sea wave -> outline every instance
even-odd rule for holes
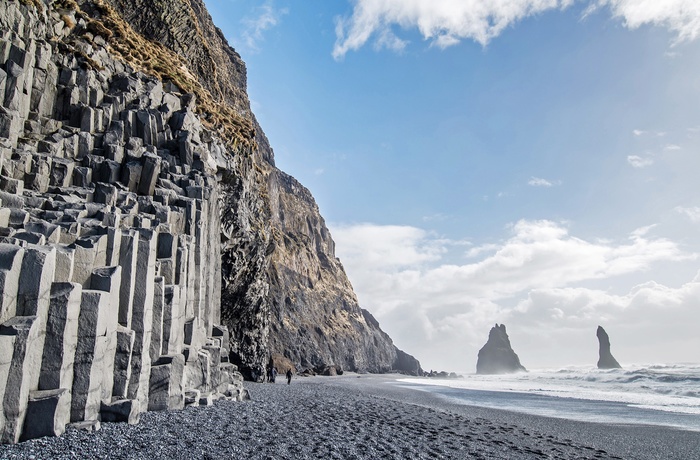
[[[626,365],[624,369],[601,370],[591,367],[571,366],[563,368],[534,370],[524,373],[501,375],[467,375],[461,379],[402,379],[406,383],[436,385],[454,388],[538,394],[561,398],[568,398],[625,403],[631,407],[638,407],[675,413],[700,415],[700,364],[640,364],[638,365]]]

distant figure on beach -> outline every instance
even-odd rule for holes
[[[271,372],[271,383],[275,383],[275,380],[278,373],[277,369],[273,365]]]
[[[292,384],[291,383],[292,377],[292,374],[293,376],[291,368],[287,370],[286,375],[288,381],[288,385]]]

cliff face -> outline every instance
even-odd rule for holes
[[[496,324],[490,331],[488,341],[480,350],[478,354],[477,369],[477,374],[498,374],[518,372],[527,370],[521,364],[517,355],[512,348],[504,324],[500,325]]]
[[[368,312],[361,309],[340,262],[335,256],[334,243],[315,202],[309,191],[292,177],[276,169],[269,177],[270,202],[274,242],[269,269],[271,313],[269,344],[271,350],[282,354],[303,368],[316,368],[331,365],[354,371],[387,372],[393,369],[415,374],[421,371],[416,360],[407,359],[399,360],[397,351],[388,335],[381,330],[377,322]]]
[[[197,96],[183,92],[181,87],[138,71],[149,67],[118,49],[126,40],[141,44],[161,68],[180,62],[177,56],[139,40],[103,2],[82,3],[83,9],[70,0],[50,3],[27,1],[0,1],[0,396],[0,443],[62,433],[68,422],[97,427],[101,421],[137,422],[142,411],[180,409],[186,405],[211,404],[213,398],[244,399],[243,377],[229,361],[229,332],[221,324],[221,186],[225,172],[239,169],[247,156],[245,119],[227,130],[240,136],[238,155],[219,135],[220,131],[196,114]]]
[[[385,372],[395,370],[412,373],[420,372],[420,364],[409,355],[399,352],[371,315],[361,310],[340,262],[335,257],[334,244],[311,194],[293,178],[274,167],[273,151],[250,109],[246,91],[245,65],[238,54],[227,44],[220,30],[215,27],[201,0],[181,0],[137,1],[109,0],[115,9],[142,35],[165,46],[184,58],[190,71],[218,104],[230,106],[253,126],[255,146],[245,158],[236,158],[219,185],[222,202],[223,274],[222,321],[231,331],[231,358],[248,377],[260,371],[271,354],[278,353],[293,361],[300,369],[335,365],[351,371]]]
[[[68,422],[96,425],[101,421],[136,422],[143,410],[180,409],[186,405],[211,404],[212,398],[242,399],[246,396],[240,371],[252,378],[273,355],[282,355],[298,368],[334,366],[348,370],[421,372],[418,361],[397,349],[368,312],[361,310],[335,253],[332,240],[309,191],[274,166],[273,152],[250,110],[245,87],[245,65],[216,28],[200,0],[139,1],[103,0],[9,0],[0,2],[0,396],[0,443],[61,433]]]

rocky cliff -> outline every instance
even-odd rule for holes
[[[496,324],[490,331],[488,341],[480,350],[478,354],[477,369],[477,374],[498,374],[518,372],[527,370],[521,364],[517,355],[512,348],[504,324],[500,325]]]
[[[599,343],[599,359],[597,365],[598,369],[612,369],[621,368],[621,366],[613,356],[611,352],[609,336],[605,330],[600,326],[598,326],[596,333]]]
[[[368,312],[361,310],[339,261],[335,258],[333,242],[309,191],[274,166],[274,155],[248,104],[244,63],[215,27],[200,0],[17,0],[0,2],[0,372],[0,443],[62,432],[67,422],[96,426],[101,421],[136,421],[143,410],[179,409],[186,405],[211,403],[213,397],[245,398],[241,372],[251,377],[276,353],[300,368],[334,366],[348,370],[421,372],[418,361],[397,349]]]
[[[291,360],[300,369],[335,365],[351,371],[385,372],[393,370],[415,374],[421,372],[419,363],[409,355],[399,352],[371,315],[360,308],[342,266],[334,253],[334,244],[311,193],[293,178],[275,167],[273,150],[250,109],[246,91],[245,64],[214,25],[201,0],[183,0],[137,1],[110,0],[111,4],[138,33],[183,57],[188,68],[217,107],[228,106],[241,118],[240,124],[249,123],[254,130],[249,158],[224,173],[220,186],[224,213],[222,217],[223,239],[222,268],[224,275],[222,306],[222,321],[231,331],[231,358],[248,377],[259,373],[270,355],[277,353]]]
[[[269,271],[270,290],[269,294],[271,313],[269,343],[270,350],[283,354],[302,368],[320,368],[330,365],[353,371],[386,372],[397,370],[416,375],[421,372],[419,363],[394,347],[388,335],[381,330],[378,323],[369,312],[360,308],[356,297],[340,263],[334,253],[334,244],[311,194],[292,177],[275,169],[269,176],[269,192],[274,245],[271,255]]]
[[[5,443],[62,432],[68,422],[97,427],[101,421],[137,422],[142,411],[180,409],[187,405],[210,404],[214,397],[245,398],[241,375],[229,361],[229,332],[220,323],[221,274],[220,172],[232,169],[233,159],[215,127],[205,126],[197,112],[197,97],[179,86],[139,71],[149,69],[112,48],[134,37],[109,7],[101,2],[79,5],[71,1],[47,3],[38,1],[0,2],[0,168],[0,289],[3,298],[0,313],[0,441]],[[162,64],[177,62],[178,57],[156,48],[153,55]],[[245,134],[244,122],[228,130]]]

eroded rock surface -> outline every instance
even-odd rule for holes
[[[353,371],[422,373],[417,359],[397,349],[369,312],[361,309],[334,250],[334,243],[309,191],[274,166],[274,153],[251,112],[246,92],[245,64],[214,25],[201,0],[7,0],[0,3],[0,398],[0,443],[60,433],[69,422],[97,430],[102,420],[136,423],[144,410],[177,410],[189,405],[210,405],[215,398],[247,399],[242,374],[251,378],[273,355],[285,358],[297,369],[341,369]]]
[[[598,369],[612,369],[621,368],[621,366],[613,356],[610,349],[610,341],[607,332],[599,325],[596,332],[599,344],[599,359],[597,365]]]
[[[0,3],[0,201],[0,278],[3,298],[0,313],[0,442],[11,443],[32,437],[61,434],[67,423],[114,421],[136,422],[144,410],[182,409],[186,390],[217,396],[242,394],[242,376],[229,361],[220,315],[221,276],[216,261],[220,260],[220,203],[217,171],[227,168],[227,147],[194,113],[195,98],[177,87],[140,72],[112,56],[105,41],[75,4],[7,1]]]
[[[478,354],[477,369],[477,374],[498,374],[520,372],[527,370],[521,365],[518,355],[512,349],[509,338],[506,332],[506,328],[504,324],[498,325],[497,323],[490,331],[488,341],[480,350]]]
[[[311,193],[296,180],[275,167],[273,151],[250,109],[246,91],[245,65],[238,54],[228,45],[199,0],[137,1],[109,0],[135,30],[183,56],[190,70],[217,101],[228,104],[255,127],[255,147],[248,156],[235,156],[219,185],[222,204],[222,270],[223,274],[222,321],[231,331],[231,359],[249,379],[261,374],[271,354],[280,354],[294,362],[298,369],[337,366],[348,371],[373,372],[399,371],[414,374],[422,373],[419,361],[398,349],[369,313],[361,309],[341,264],[335,256],[334,243]],[[161,18],[158,27],[153,26],[153,15]]]

